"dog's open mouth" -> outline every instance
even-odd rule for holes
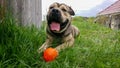
[[[60,24],[57,22],[51,22],[50,27],[51,30],[54,31],[60,31]]]
[[[55,31],[59,31],[65,28],[68,23],[68,20],[67,20],[63,23],[61,23],[54,21],[50,23],[50,30]]]

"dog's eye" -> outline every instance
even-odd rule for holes
[[[52,7],[48,8],[50,9],[54,8]]]
[[[61,10],[66,12],[68,10],[65,9],[63,9]]]

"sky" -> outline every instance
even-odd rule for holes
[[[112,4],[118,0],[42,0],[42,15],[43,17],[41,18],[44,18],[47,12],[50,5],[51,4],[55,2],[62,3],[64,3],[72,7],[72,8],[75,12],[76,16],[88,16],[86,17],[92,16],[96,16],[96,14],[104,9]]]

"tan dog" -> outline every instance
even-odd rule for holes
[[[47,38],[45,42],[38,50],[39,53],[47,48],[51,46],[52,42],[57,39],[60,39],[58,40],[62,43],[60,44],[55,48],[59,51],[64,48],[72,46],[74,42],[74,38],[78,35],[79,35],[79,31],[78,28],[74,27],[76,26],[71,25],[72,16],[71,18],[71,16],[75,15],[74,11],[71,9],[72,8],[64,4],[54,3],[49,7],[49,10],[47,14],[47,25],[48,23],[46,30],[47,34]]]

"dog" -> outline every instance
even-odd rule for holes
[[[47,29],[46,27],[47,38],[44,44],[38,49],[38,53],[39,53],[52,45],[52,42],[57,39],[59,39],[59,43],[60,42],[62,43],[55,47],[55,49],[59,52],[61,50],[66,48],[69,47],[73,46],[74,40],[75,37],[79,35],[80,32],[77,27],[76,27],[72,25],[71,26],[72,16],[76,15],[75,14],[72,8],[67,5],[63,3],[58,3],[56,2],[50,5],[46,18],[47,16]]]

